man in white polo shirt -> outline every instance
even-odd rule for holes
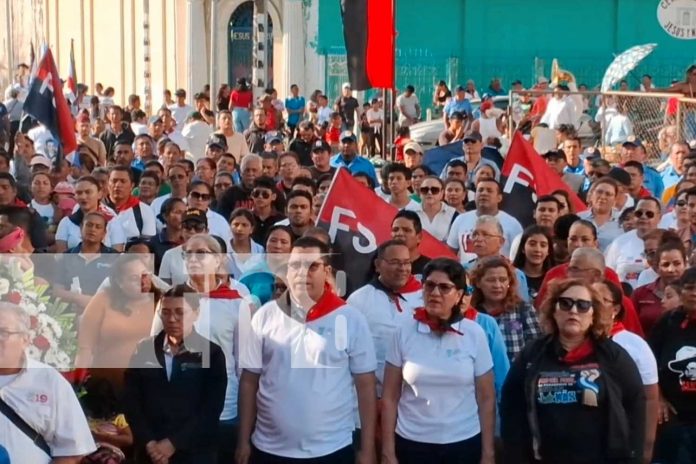
[[[522,227],[516,219],[504,211],[500,210],[499,206],[503,198],[501,184],[494,179],[481,179],[476,186],[475,200],[476,210],[467,212],[459,215],[452,224],[447,241],[448,246],[458,253],[460,260],[463,264],[476,257],[473,250],[473,241],[471,237],[478,217],[484,215],[495,216],[503,229],[504,241],[501,254],[508,257],[510,253],[510,245],[516,236],[523,233]]]
[[[349,305],[356,308],[365,315],[372,334],[377,360],[377,395],[381,397],[381,387],[383,379],[385,358],[386,352],[391,343],[393,335],[398,326],[406,320],[412,319],[414,310],[423,305],[422,288],[421,284],[411,273],[411,266],[409,249],[405,242],[400,240],[390,240],[380,245],[377,249],[375,261],[376,277],[366,285],[353,292],[347,301]]]
[[[40,362],[27,358],[25,351],[29,344],[29,317],[20,307],[7,303],[0,303],[0,443],[9,455],[9,463],[41,464],[45,463],[78,464],[82,457],[95,451],[96,447],[82,409],[69,383],[54,369]]]
[[[357,393],[361,424],[361,446],[359,463],[374,463],[374,444],[376,413],[375,371],[376,363],[374,349],[366,319],[359,311],[336,296],[329,284],[331,270],[328,246],[314,237],[302,237],[295,242],[288,260],[288,290],[277,299],[261,307],[252,318],[250,328],[240,328],[241,363],[242,371],[239,389],[239,412],[240,422],[237,464],[255,463],[308,462],[315,464],[354,464],[355,458],[352,444],[354,393],[354,384]]]
[[[132,195],[134,184],[131,170],[127,167],[121,166],[113,166],[110,172],[108,182],[108,198],[104,202],[118,214],[113,227],[120,226],[123,230],[126,240],[139,237],[152,237],[156,235],[156,223],[155,216],[150,206],[142,202],[136,197]],[[112,243],[111,245],[121,245]]]

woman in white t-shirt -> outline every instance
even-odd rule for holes
[[[31,188],[32,199],[30,205],[40,216],[46,224],[50,234],[54,234],[57,226],[62,216],[59,209],[51,202],[52,187],[51,180],[48,172],[38,172],[32,175]]]
[[[228,255],[229,256],[230,272],[233,278],[240,279],[242,275],[255,266],[263,259],[264,248],[253,240],[251,236],[256,223],[254,216],[248,209],[238,208],[231,213],[230,220],[230,227],[232,234],[231,246]]]
[[[463,317],[461,308],[466,308],[468,302],[463,301],[467,292],[465,270],[456,260],[439,258],[428,263],[423,274],[423,293],[425,307],[416,310],[413,317],[397,329],[386,357],[382,402],[382,464],[416,464],[433,461],[435,455],[439,463],[494,463],[494,438],[495,396],[492,358],[485,333],[478,324]]]

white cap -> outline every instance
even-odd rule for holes
[[[343,82],[342,89],[351,89],[351,84],[349,82],[345,82],[344,84]]]
[[[549,81],[546,77],[542,76],[541,76],[537,79],[537,83],[539,84],[548,83]]]
[[[51,163],[49,159],[42,155],[38,154],[34,156],[33,156],[30,161],[30,166],[32,166],[41,165],[49,168],[51,167]]]

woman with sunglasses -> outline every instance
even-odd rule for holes
[[[228,222],[218,213],[210,209],[211,201],[215,198],[213,186],[201,180],[194,180],[189,185],[187,192],[187,203],[188,207],[200,210],[206,212],[209,233],[219,237],[223,240],[228,248],[232,240],[232,236]]]
[[[677,188],[676,200],[674,204],[674,208],[669,212],[663,215],[662,219],[659,225],[660,228],[678,230],[688,227],[690,223],[689,213],[687,203],[687,191],[696,185],[688,181],[681,181],[679,186]]]
[[[554,243],[549,229],[536,225],[532,225],[525,230],[521,237],[517,253],[513,261],[513,265],[524,273],[526,278],[530,301],[534,301],[540,289],[546,273],[555,266],[554,253]]]
[[[518,283],[515,270],[505,257],[496,256],[481,259],[474,270],[471,277],[474,288],[470,305],[478,311],[491,316],[496,319],[504,339],[509,360],[512,361],[522,349],[526,343],[537,338],[542,334],[536,310],[530,305],[522,301],[518,294]]]
[[[597,292],[604,303],[603,309],[612,320],[613,324],[610,334],[612,340],[624,348],[634,361],[639,371],[644,388],[646,400],[646,426],[644,450],[643,454],[645,462],[651,462],[656,431],[658,402],[658,375],[655,357],[646,341],[641,337],[625,329],[622,322],[625,311],[622,302],[623,293],[621,288],[613,282],[603,281],[592,285]]]
[[[423,229],[428,232],[440,241],[445,241],[449,234],[450,227],[454,220],[458,215],[457,210],[443,201],[444,193],[444,184],[442,180],[436,176],[427,176],[422,181],[420,185],[419,192],[421,200],[421,209],[417,211],[419,217],[420,217]]]
[[[468,463],[494,464],[495,398],[493,364],[485,333],[479,325],[465,317],[460,308],[467,290],[465,270],[457,261],[440,257],[431,261],[424,269],[423,284],[424,307],[415,310],[413,319],[400,326],[395,333],[391,347],[387,350],[382,401],[382,464],[417,464],[436,461],[443,464]]]
[[[123,383],[123,373],[138,342],[149,334],[153,316],[160,294],[150,275],[151,269],[140,254],[122,254],[111,267],[108,286],[96,293],[85,309],[79,321],[78,340],[78,350],[75,362],[76,368],[90,368],[92,377],[104,379],[111,385],[118,397]]]
[[[603,300],[590,285],[579,279],[565,279],[554,283],[540,311],[543,325],[549,334],[527,344],[512,365],[504,384],[500,410],[505,463],[641,463],[644,445],[645,425],[645,394],[639,372],[634,362],[624,349],[609,338],[612,322],[603,309]]]
[[[433,175],[433,172],[428,167],[423,165],[419,165],[411,169],[412,173],[411,182],[411,187],[413,192],[410,196],[410,198],[419,203],[422,201],[420,193],[420,189],[422,181],[428,176]],[[444,191],[444,185],[443,188]]]
[[[657,360],[659,376],[660,402],[658,412],[659,434],[655,448],[654,461],[667,464],[682,464],[693,463],[696,458],[696,381],[696,268],[686,269],[680,280],[681,288],[681,307],[665,313],[654,326],[648,340]]]
[[[227,271],[227,257],[217,240],[207,233],[200,233],[189,237],[183,247],[184,261],[187,277],[186,284],[201,296],[199,317],[194,325],[199,334],[220,346],[224,352],[227,375],[227,387],[224,406],[220,419],[218,459],[222,462],[233,462],[233,455],[237,438],[237,402],[238,380],[235,367],[235,357],[239,350],[237,338],[240,312],[249,311],[248,300],[244,298],[248,293],[244,287],[231,280]],[[162,329],[162,320],[158,317],[154,317],[152,335],[158,334]]]
[[[667,285],[679,282],[687,266],[687,258],[683,243],[675,237],[671,240],[664,241],[656,250],[651,258],[656,263],[657,279],[653,282],[636,289],[631,297],[638,314],[644,332],[649,336],[654,326],[663,314],[662,300]]]

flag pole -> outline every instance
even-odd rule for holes
[[[392,55],[392,61],[391,65],[393,72],[391,89],[389,89],[390,98],[389,99],[390,123],[390,137],[388,141],[389,145],[389,150],[391,157],[391,161],[394,162],[396,157],[396,150],[392,149],[395,138],[395,133],[396,121],[394,107],[395,103],[394,99],[396,83],[396,44],[397,32],[396,28],[397,16],[397,0],[391,0],[392,4],[392,46],[393,50]]]

